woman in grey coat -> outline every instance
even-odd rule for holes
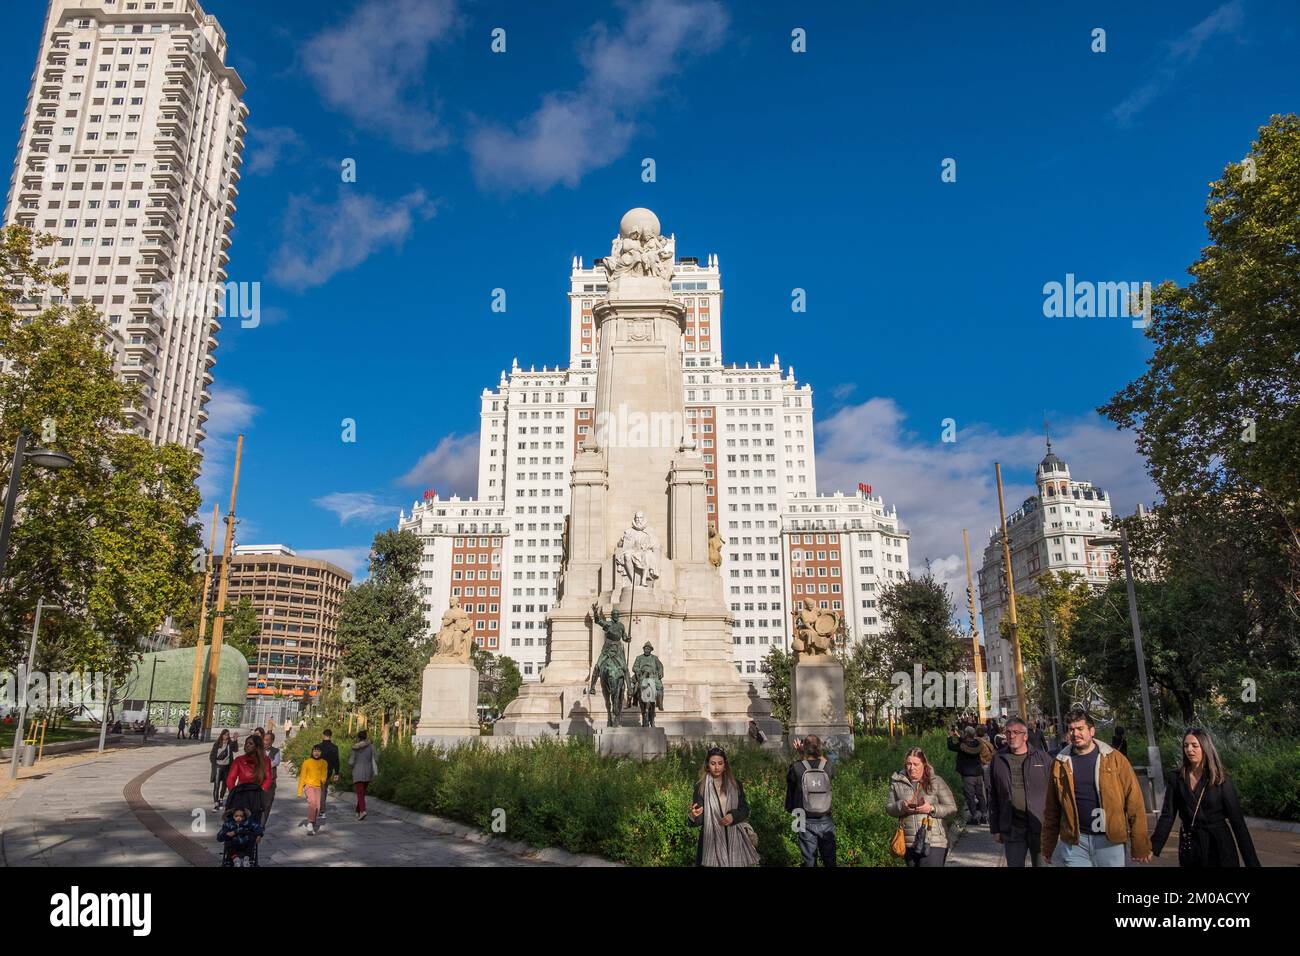
[[[364,820],[366,816],[365,796],[368,784],[378,773],[377,757],[373,746],[369,740],[367,731],[363,729],[358,731],[357,739],[350,748],[348,760],[356,796],[356,815],[358,820]]]
[[[900,819],[907,845],[905,860],[908,867],[941,867],[945,865],[948,848],[944,819],[957,811],[955,800],[947,783],[934,769],[921,748],[912,748],[906,755],[904,769],[891,776],[889,798],[886,809],[890,815]],[[918,832],[926,827],[928,852],[923,855],[916,853],[915,843]]]

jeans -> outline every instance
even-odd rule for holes
[[[977,823],[987,820],[988,816],[988,808],[985,795],[983,775],[976,775],[962,776],[963,791],[971,821]]]
[[[835,826],[832,817],[828,816],[817,818],[805,818],[804,828],[798,835],[798,842],[802,858],[802,866],[814,867],[819,853],[824,867],[836,867],[836,845]]]
[[[1069,867],[1125,867],[1125,845],[1121,843],[1113,843],[1102,834],[1081,834],[1077,845],[1071,845],[1063,841],[1059,842],[1053,856],[1053,864]]]
[[[1022,825],[1013,823],[1012,833],[1002,835],[1006,861],[1009,868],[1024,868],[1026,854],[1028,854],[1032,867],[1037,868],[1043,865],[1041,853],[1041,827],[1032,821]]]

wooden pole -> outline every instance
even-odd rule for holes
[[[969,538],[967,529],[963,529],[963,536],[967,585],[968,610],[973,654],[973,663],[976,679],[978,715],[981,723],[987,720],[987,710],[983,679],[983,671],[978,631],[976,625],[976,613],[972,572],[971,568]]]
[[[1002,540],[1005,581],[1008,593],[1008,620],[1011,632],[1011,640],[1014,660],[1017,700],[1017,715],[1024,719],[1026,708],[1023,668],[1016,605],[1009,539],[1007,530],[1000,465],[995,462],[995,475],[997,488]]]
[[[215,700],[222,644],[230,564],[232,556],[237,494],[242,455],[243,435],[239,434],[237,442],[229,510],[226,517],[226,526],[222,559],[218,580],[218,589],[216,613],[213,627],[211,656],[208,665],[205,699],[203,703],[203,727],[211,728],[211,718]]]
[[[199,695],[203,670],[202,666],[205,646],[206,619],[213,564],[215,563],[215,544],[218,521],[218,505],[214,503],[211,525],[210,544],[205,563],[205,571],[201,599],[201,608],[197,628],[194,665],[192,675],[191,697],[188,712],[192,718],[197,712],[199,704]],[[207,727],[203,726],[203,731],[207,732]]]

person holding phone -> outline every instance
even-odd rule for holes
[[[739,825],[748,821],[749,809],[743,787],[732,774],[724,749],[713,747],[708,750],[705,765],[694,788],[691,805],[687,815],[687,823],[701,830],[695,865],[710,867],[739,867],[757,865],[758,859],[755,845]]]
[[[933,768],[923,750],[913,747],[907,752],[903,769],[891,777],[887,813],[900,819],[907,847],[904,859],[907,867],[941,867],[945,865],[948,848],[944,819],[957,811],[955,799],[947,783]],[[923,829],[923,840],[916,839]]]

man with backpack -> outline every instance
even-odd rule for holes
[[[836,867],[835,827],[831,811],[833,767],[822,752],[821,740],[815,735],[809,735],[802,739],[802,747],[797,747],[803,758],[796,761],[788,769],[785,808],[787,812],[802,815],[801,825],[798,829],[798,841],[804,867],[814,867],[819,854],[824,867]]]

